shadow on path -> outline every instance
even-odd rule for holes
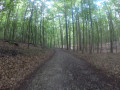
[[[45,63],[37,72],[32,78],[26,81],[25,82],[23,86],[16,90],[120,90],[119,88],[115,87],[115,86],[110,84],[108,80],[103,76],[95,72],[87,62],[83,60],[76,58],[70,54],[66,53],[59,49],[56,49],[56,52],[52,59]]]

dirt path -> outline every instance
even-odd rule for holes
[[[53,58],[43,65],[31,79],[25,82],[23,86],[16,90],[120,90],[120,89],[116,87],[113,85],[109,84],[109,80],[108,80],[104,77],[96,72],[88,63],[83,60],[80,60],[76,58],[70,54],[66,53],[59,49],[57,49],[55,55],[54,54]]]

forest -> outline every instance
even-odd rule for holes
[[[84,60],[94,66],[94,68],[100,69],[106,75],[112,80],[116,81],[115,87],[119,86],[120,82],[120,36],[120,0],[0,0],[0,90],[2,89],[5,90],[7,86],[7,88],[16,88],[16,85],[22,80],[26,78],[26,76],[33,72],[41,65],[45,62],[51,57],[55,57],[56,53],[60,54],[54,62],[58,64],[61,57],[64,61],[69,63],[71,61],[65,61],[69,59],[66,53],[74,54],[77,61],[77,57]],[[102,90],[97,88],[92,88],[90,86],[88,90]],[[85,65],[89,67],[89,64],[85,64],[83,67],[85,69]],[[42,89],[40,90],[52,90],[54,89]],[[72,90],[82,90],[80,89],[69,89]],[[32,90],[30,89],[19,89],[22,90]],[[113,84],[111,80],[110,86],[111,84],[111,88]],[[113,90],[111,89],[102,89],[103,90]],[[77,62],[83,63],[81,60]],[[74,62],[77,67],[76,61]],[[20,75],[25,74],[23,77]],[[117,87],[115,90],[119,90]],[[59,89],[62,90],[67,90],[65,89]],[[63,52],[65,54],[62,56]],[[92,70],[96,72],[93,68]],[[38,90],[37,88],[33,90]],[[62,57],[66,57],[66,59]],[[100,74],[101,76],[104,75]],[[21,72],[18,71],[21,70]],[[54,67],[57,68],[59,67]],[[14,89],[9,89],[12,90]],[[107,84],[106,87],[107,88]]]
[[[120,32],[119,28],[120,18],[120,6],[119,8],[120,3],[119,0],[66,0],[40,0],[42,1],[36,0],[5,0],[7,1],[1,0],[0,3],[0,22],[1,20],[0,29],[0,38],[5,40],[14,41],[18,41],[28,43],[28,48],[30,43],[34,44],[35,45],[39,44],[43,47],[57,47],[61,48],[72,49],[75,51],[90,52],[88,53],[98,52],[96,53],[102,52],[106,52],[117,53],[119,49]]]

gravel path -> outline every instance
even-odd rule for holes
[[[62,51],[63,50],[57,49],[55,55],[54,54],[53,58],[43,65],[31,79],[26,81],[23,86],[16,90],[120,90],[120,89],[110,84],[109,85],[109,80],[106,79],[102,74],[98,74],[86,61],[82,60],[76,58],[72,55]]]

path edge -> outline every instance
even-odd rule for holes
[[[110,84],[114,85],[112,86],[118,86],[116,87],[120,88],[120,79],[117,78],[117,77],[110,75],[109,77],[107,76],[105,71],[99,68],[97,68],[97,67],[86,60],[84,58],[80,57],[77,55],[71,52],[68,51],[70,50],[64,50],[64,49],[61,51],[68,53],[72,55],[78,59],[82,60],[89,64],[92,69],[96,72],[98,73],[96,74],[100,74],[104,76],[103,77],[107,79],[108,81],[109,79]]]
[[[18,84],[15,88],[8,89],[11,90],[21,90],[21,89],[25,84],[27,81],[33,78],[38,70],[46,64],[44,63],[46,63],[50,60],[52,59],[56,52],[54,48],[53,50],[53,54],[47,59],[43,62],[32,72],[26,76],[24,80],[18,82],[19,86]]]

